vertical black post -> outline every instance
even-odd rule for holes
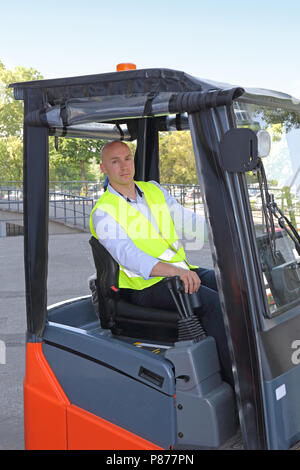
[[[138,180],[145,181],[154,180],[159,182],[159,139],[157,118],[144,118],[139,120],[138,125],[137,150],[135,156],[135,179]]]
[[[148,129],[147,138],[146,164],[145,173],[146,181],[153,180],[160,182],[159,167],[159,139],[158,124],[158,120],[154,118],[151,118],[147,120]]]
[[[240,424],[245,448],[251,450],[268,449],[263,401],[261,386],[257,339],[256,334],[256,320],[251,309],[251,302],[256,292],[248,290],[249,279],[243,256],[243,246],[244,242],[239,235],[242,231],[236,216],[230,193],[235,194],[234,188],[229,188],[224,173],[219,163],[219,149],[217,131],[210,110],[189,115],[189,120],[196,160],[198,174],[201,187],[203,201],[206,207],[213,246],[213,255],[215,262],[215,269],[230,351],[234,367],[235,387],[239,411]]]
[[[24,251],[26,295],[27,325],[28,333],[38,336],[42,335],[45,323],[47,310],[47,275],[48,253],[48,187],[49,183],[48,172],[48,129],[40,127],[32,127],[24,124],[24,160],[23,169],[24,191]],[[24,99],[24,120],[29,112],[42,107],[42,97],[36,89],[34,95],[31,90],[26,89]]]

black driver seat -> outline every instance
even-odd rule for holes
[[[111,330],[114,335],[120,335],[129,337],[149,339],[157,341],[170,342],[172,343],[178,340],[178,323],[180,316],[178,312],[167,310],[142,307],[131,303],[126,300],[126,295],[122,293],[122,289],[118,289],[119,265],[104,247],[94,236],[89,241],[91,246],[97,274],[96,284],[97,288],[99,309],[99,317],[102,328]]]

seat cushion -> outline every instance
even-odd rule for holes
[[[154,308],[138,306],[130,303],[124,300],[119,300],[116,304],[116,317],[120,319],[128,319],[144,321],[148,321],[160,323],[168,323],[175,326],[180,318],[179,313],[176,311],[166,310]]]
[[[116,303],[116,311],[115,324],[112,330],[113,334],[137,338],[138,339],[150,339],[154,341],[168,342],[172,343],[178,340],[178,324],[179,316],[178,312],[148,308],[135,305],[122,300]]]

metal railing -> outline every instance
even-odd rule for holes
[[[274,195],[274,200],[283,213],[290,219],[292,223],[296,228],[300,226],[300,201],[297,195],[291,192],[289,187],[286,186],[282,188],[274,187],[269,187],[269,193]],[[261,195],[258,185],[248,185],[248,190],[251,209],[253,218],[255,225],[259,225],[264,232],[264,227],[265,223],[264,218]]]
[[[89,219],[92,208],[104,191],[103,186],[103,181],[98,182],[84,181],[56,181],[49,183],[49,219],[70,226],[76,227],[85,231],[89,231]],[[176,198],[181,205],[188,207],[196,212],[203,207],[200,187],[196,185],[162,184],[162,186],[168,190],[172,196]],[[23,187],[21,182],[15,181],[0,183],[0,210],[19,212],[23,212]],[[3,223],[9,223],[8,219],[4,221],[0,219],[2,226],[2,232],[4,234]]]
[[[103,192],[103,187],[104,181],[49,181],[49,192],[61,193],[96,199],[100,197]],[[199,203],[202,202],[200,188],[198,185],[189,185],[170,183],[161,183],[161,185],[167,189],[182,205],[188,204],[194,206]],[[15,200],[19,190],[21,193],[23,189],[23,183],[19,181],[8,181],[6,182],[0,183],[0,201],[6,193],[8,200]]]
[[[50,181],[49,186],[49,217],[52,221],[56,221],[68,225],[79,228],[85,231],[89,230],[89,219],[92,208],[104,191],[103,186],[104,181]],[[201,191],[199,185],[186,185],[171,183],[162,183],[161,185],[182,205],[189,208],[195,212],[204,213]],[[23,184],[19,181],[10,181],[8,182],[0,183],[0,210],[23,212]],[[292,205],[287,203],[286,189],[273,187],[268,190],[273,193],[282,211],[293,218],[296,226],[300,224],[300,205],[299,201]],[[250,202],[253,215],[254,223],[263,226],[263,220],[260,193],[257,184],[248,186]],[[2,233],[4,231],[2,223]]]
[[[203,206],[202,196],[201,191],[199,185],[184,185],[178,184],[162,183],[161,186],[168,190],[171,195],[176,198],[179,203],[183,206],[191,209],[195,212],[198,212],[199,206]]]
[[[3,237],[19,236],[24,234],[24,230],[22,222],[20,219],[13,219],[1,220],[0,218],[0,238]]]
[[[62,223],[68,226],[75,227],[84,231],[89,230],[89,221],[90,213],[96,201],[93,197],[86,197],[53,190],[49,190],[49,219],[56,222]],[[0,211],[7,211],[19,213],[23,213],[23,190],[19,188],[0,187]],[[4,218],[0,216],[0,226],[1,224],[0,236],[10,236],[12,229],[9,224],[20,225],[21,221],[20,219]],[[18,231],[17,227],[15,233]]]
[[[94,198],[85,197],[51,190],[49,193],[49,218],[52,220],[61,222],[65,224],[83,228],[85,231],[89,226],[89,217],[95,201]]]
[[[11,187],[7,185],[0,185],[0,211],[2,209],[1,208],[7,210],[13,210],[18,212],[22,212],[23,210],[23,188],[22,186],[18,188],[16,187]]]
[[[99,182],[91,181],[49,181],[49,191],[53,191],[62,193],[66,193],[79,196],[88,197],[97,197],[97,194],[101,195],[103,191],[104,180]]]

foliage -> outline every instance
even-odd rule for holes
[[[43,79],[42,75],[37,71],[31,68],[16,67],[14,71],[9,70],[5,68],[4,64],[0,61],[0,180],[22,180],[23,160],[22,142],[23,132],[23,101],[14,99],[12,88],[8,88],[9,84],[17,82],[28,81]],[[88,140],[80,139],[59,139],[59,146],[58,151],[55,149],[54,138],[49,138],[50,179],[59,180],[84,180],[87,178],[93,180],[98,179],[99,174],[99,170],[95,172],[95,164],[99,163],[100,153],[105,141]],[[92,161],[94,165],[90,165]]]
[[[9,136],[5,138],[0,138],[0,180],[5,181],[21,181],[22,179],[23,164],[22,161],[22,141],[20,138],[13,136]]]
[[[21,137],[23,129],[23,101],[15,100],[14,97],[12,88],[8,88],[8,85],[12,83],[25,81],[38,80],[43,78],[39,72],[32,68],[16,67],[14,71],[7,70],[2,62],[0,61],[0,138],[6,138],[10,136]]]
[[[161,133],[160,140],[160,181],[166,183],[194,184],[198,184],[195,161],[192,143],[190,133],[189,131],[183,131],[179,132],[167,132]]]
[[[0,180],[21,180],[23,167],[22,148],[23,126],[23,101],[14,99],[12,88],[7,88],[10,83],[43,79],[42,75],[32,68],[16,67],[13,71],[6,69],[0,60]],[[49,140],[49,168],[51,180],[97,180],[103,178],[99,166],[99,162],[101,150],[106,141],[84,139],[58,138],[58,149],[55,148],[55,140],[52,136]],[[165,132],[160,134],[160,167],[161,181],[168,183],[197,184],[197,179],[193,148],[189,132],[177,132],[171,133]],[[135,149],[135,143],[128,143],[134,155]]]
[[[91,180],[99,179],[99,170],[96,175],[94,172],[89,170],[91,163],[97,163],[97,168],[100,161],[100,153],[106,141],[102,141],[90,139],[60,138],[62,139],[58,139],[58,149],[56,150],[54,146],[53,139],[49,148],[50,160],[50,176],[55,180],[63,179],[72,180],[78,180],[85,181],[86,179]]]
[[[42,77],[37,71],[31,68],[27,69],[18,66],[14,71],[7,70],[0,60],[0,180],[22,180],[22,174],[23,166],[22,157],[23,153],[22,148],[23,120],[23,101],[18,101],[14,99],[12,88],[8,88],[9,83],[41,79]]]
[[[290,131],[295,128],[300,128],[300,114],[296,112],[288,111],[284,109],[278,108],[262,108],[257,108],[257,114],[261,116],[265,122],[272,130],[273,135],[272,136],[272,141],[279,141],[284,133],[288,133]]]

